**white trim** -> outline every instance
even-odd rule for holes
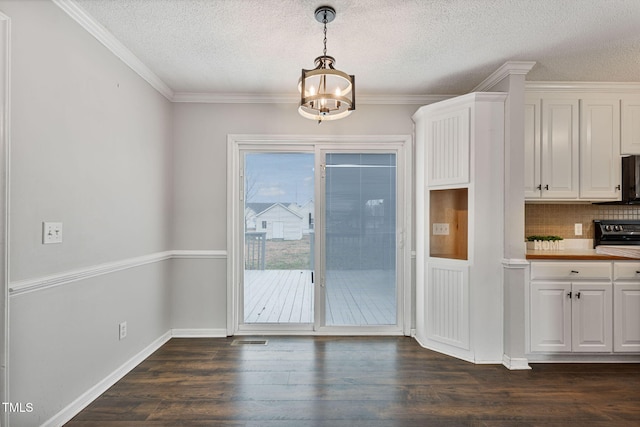
[[[301,101],[299,95],[291,94],[273,94],[251,93],[213,93],[190,92],[176,92],[171,99],[173,102],[182,103],[211,103],[234,104],[272,104],[276,103],[291,104],[297,104]],[[360,105],[425,105],[441,101],[455,97],[456,95],[364,95],[358,95],[357,101]]]
[[[532,61],[508,61],[500,67],[472,90],[471,92],[481,92],[491,90],[492,88],[506,77],[510,75],[525,75],[532,69],[536,62]]]
[[[527,268],[530,264],[529,260],[523,259],[508,259],[504,258],[503,260],[502,258],[502,264],[504,268],[511,269],[522,269]]]
[[[626,354],[625,353],[613,353],[593,353],[589,354],[571,353],[532,353],[526,354],[530,363],[640,363],[640,354],[636,353]]]
[[[435,345],[429,345],[419,339],[417,335],[414,335],[414,338],[419,345],[424,348],[433,351],[471,363],[476,364],[476,362],[472,354],[467,350],[458,350],[451,347],[447,347]]]
[[[532,92],[560,92],[564,93],[571,92],[586,93],[584,92],[611,93],[640,93],[640,83],[634,82],[629,83],[625,82],[571,82],[549,81],[527,81],[525,84],[525,90],[527,93]]]
[[[531,368],[528,363],[528,359],[524,358],[511,358],[504,353],[502,363],[507,369],[514,370],[530,370]]]
[[[142,362],[172,338],[170,330],[161,336],[106,377],[84,393],[79,397],[51,418],[42,424],[43,427],[54,426],[61,426],[72,419],[76,415]]]
[[[2,116],[0,120],[0,145],[2,149],[0,156],[0,224],[0,269],[1,273],[0,284],[2,295],[0,299],[0,312],[2,317],[0,323],[2,330],[0,338],[0,385],[0,401],[10,401],[9,390],[9,367],[10,363],[9,316],[10,307],[9,302],[9,272],[10,234],[9,222],[10,190],[11,115],[11,72],[12,22],[10,17],[0,12],[0,19],[3,23],[2,28],[4,40],[2,48],[3,57],[1,63],[3,68],[0,72],[2,76],[0,83],[2,87],[2,97],[1,102]],[[0,425],[9,425],[9,414],[5,410],[0,416]]]
[[[114,35],[98,22],[82,8],[72,0],[52,0],[52,1],[93,36],[117,57],[121,60],[155,89],[166,98],[171,101],[174,95],[173,90],[114,36]]]
[[[297,103],[301,99],[293,95],[282,95],[251,93],[223,93],[189,92],[175,92],[171,101],[181,103],[201,103],[244,104],[251,103],[260,104],[283,103]]]
[[[242,192],[240,155],[243,150],[264,148],[273,151],[294,149],[306,151],[313,147],[318,162],[318,155],[324,150],[357,150],[364,149],[371,152],[378,150],[394,150],[397,154],[399,171],[402,170],[403,176],[398,175],[398,183],[405,182],[400,188],[406,193],[397,195],[399,206],[403,207],[402,226],[396,231],[404,234],[404,246],[398,249],[398,257],[402,257],[403,264],[398,266],[398,323],[393,329],[387,328],[383,330],[378,327],[372,334],[386,334],[393,333],[410,334],[411,322],[413,316],[411,259],[412,229],[412,213],[410,209],[404,209],[407,202],[411,200],[412,152],[412,135],[308,135],[228,134],[227,139],[227,216],[227,247],[231,254],[227,258],[227,336],[235,335],[247,326],[240,324],[240,290],[239,285],[242,272],[240,251],[242,246],[240,229],[242,222],[241,196]],[[309,335],[324,334],[332,334],[365,335],[365,329],[348,327],[335,329],[321,326],[322,321],[314,320],[316,331],[307,331]],[[316,215],[316,225],[320,224],[321,219]],[[483,94],[480,96],[498,96],[495,94]],[[404,204],[400,199],[405,197]]]
[[[171,258],[174,259],[227,259],[227,250],[172,250],[171,253]]]
[[[441,102],[436,105],[427,105],[419,109],[422,112],[426,112],[436,110],[439,114],[447,112],[453,109],[457,109],[461,106],[465,106],[471,102],[504,102],[508,95],[506,92],[473,92],[463,95],[447,100]],[[458,184],[452,184],[450,185],[439,185],[439,189],[458,188]],[[416,116],[414,115],[414,121]]]
[[[171,337],[174,338],[227,338],[227,333],[226,329],[222,328],[214,329],[203,329],[192,328],[188,329],[171,329]]]
[[[9,296],[12,297],[31,292],[58,286],[98,276],[170,259],[227,259],[227,252],[223,250],[175,250],[155,253],[87,267],[46,276],[22,280],[9,283]]]
[[[297,104],[300,100],[299,95],[294,94],[230,93],[182,92],[175,92],[156,74],[123,44],[107,29],[73,0],[51,0],[116,56],[166,98],[171,102],[190,103],[254,104],[292,103]],[[357,100],[360,105],[370,104],[393,105],[425,105],[451,98],[457,95],[359,95]]]
[[[37,278],[11,282],[9,291],[11,297],[34,291],[62,285],[81,280],[140,266],[168,259],[172,256],[170,251],[166,251],[127,259],[88,267]]]

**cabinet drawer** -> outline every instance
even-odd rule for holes
[[[612,262],[531,262],[531,280],[564,279],[568,280],[579,279],[593,279],[610,280],[612,275]]]
[[[640,281],[640,262],[614,262],[614,280],[631,280]]]

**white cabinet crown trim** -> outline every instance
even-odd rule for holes
[[[634,93],[640,93],[640,83],[614,82],[571,82],[545,81],[539,82],[529,81],[525,83],[525,92],[542,92],[581,93],[587,93],[591,92],[598,93],[621,93],[625,94]]]

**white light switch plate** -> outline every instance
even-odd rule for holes
[[[62,222],[43,222],[42,237],[42,244],[62,243]]]
[[[433,223],[433,227],[432,234],[435,235],[449,235],[449,224],[447,223]]]
[[[582,223],[575,223],[574,228],[574,234],[577,236],[581,236],[583,232],[582,227]]]

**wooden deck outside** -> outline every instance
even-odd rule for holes
[[[349,270],[347,271],[328,271],[327,276],[327,296],[326,319],[327,325],[396,325],[396,305],[395,272],[390,270]],[[312,323],[314,293],[310,270],[245,270],[245,285],[244,292],[245,298],[244,311],[245,323]]]

